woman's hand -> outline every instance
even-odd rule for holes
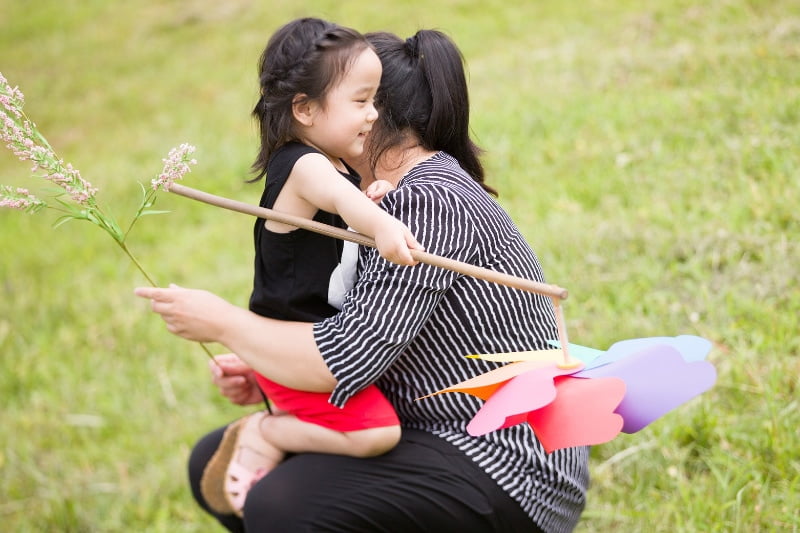
[[[254,370],[274,381],[288,387],[315,392],[331,392],[338,383],[321,356],[314,337],[312,323],[286,321],[263,317],[246,309],[234,305],[208,291],[182,288],[172,284],[167,288],[139,287],[134,291],[137,296],[151,300],[151,309],[162,316],[169,332],[192,341],[219,343]],[[263,339],[271,339],[267,344]]]
[[[151,300],[151,307],[154,312],[160,314],[166,325],[169,332],[187,339],[200,342],[219,342],[225,328],[222,322],[225,318],[231,316],[237,308],[225,300],[207,291],[194,289],[186,289],[172,284],[167,288],[142,287],[136,288],[134,292],[137,296]]]
[[[260,403],[263,399],[257,383],[253,369],[232,352],[215,356],[214,361],[209,361],[209,366],[212,376],[212,382],[219,390],[221,394],[230,400],[233,404],[245,406]]]

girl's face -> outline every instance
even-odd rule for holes
[[[303,128],[302,135],[305,142],[319,149],[331,159],[337,167],[341,167],[339,159],[356,159],[363,153],[365,139],[379,115],[374,105],[374,98],[380,82],[382,71],[381,63],[374,51],[366,48],[353,62],[338,84],[330,89],[325,98],[324,104],[317,102],[311,103],[311,124]]]

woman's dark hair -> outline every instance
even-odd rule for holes
[[[434,30],[421,30],[405,41],[392,33],[380,32],[366,34],[367,41],[373,46],[382,63],[383,72],[375,103],[380,115],[371,133],[368,150],[369,163],[374,170],[381,155],[391,148],[401,145],[406,139],[405,135],[409,130],[417,136],[425,149],[446,152],[458,160],[462,168],[488,192],[496,196],[497,191],[484,183],[484,170],[479,158],[481,150],[470,138],[468,93],[463,58],[458,48],[444,33]]]
[[[304,94],[309,101],[324,101],[327,92],[339,82],[351,64],[362,51],[370,47],[364,36],[355,30],[316,18],[301,18],[288,23],[276,31],[269,40],[259,60],[259,81],[261,95],[252,113],[259,125],[261,145],[256,159],[252,166],[255,177],[250,181],[257,181],[265,176],[271,154],[282,145],[296,138],[292,110],[294,98],[299,94]]]

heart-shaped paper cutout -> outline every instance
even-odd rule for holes
[[[501,428],[517,424],[525,421],[526,417],[518,416],[542,407],[553,401],[556,396],[556,391],[553,381],[556,376],[573,373],[575,369],[562,369],[553,365],[526,372],[511,379],[494,392],[485,402],[467,426],[468,433],[474,436],[482,435]]]
[[[600,444],[612,440],[620,431],[623,425],[623,418],[614,412],[625,394],[625,385],[622,380],[615,378],[584,379],[563,376],[555,378],[556,399],[549,404],[528,414],[528,421],[546,452],[576,446]]]

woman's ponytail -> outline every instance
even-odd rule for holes
[[[496,191],[484,183],[484,171],[479,159],[481,151],[470,139],[468,94],[463,59],[457,47],[445,34],[435,30],[422,30],[405,40],[387,32],[370,33],[366,36],[380,58],[383,69],[380,87],[376,96],[376,106],[379,111],[378,125],[372,129],[368,157],[373,170],[384,153],[407,142],[407,133],[412,132],[426,150],[446,152],[455,158],[464,170],[489,193],[497,195]]]

